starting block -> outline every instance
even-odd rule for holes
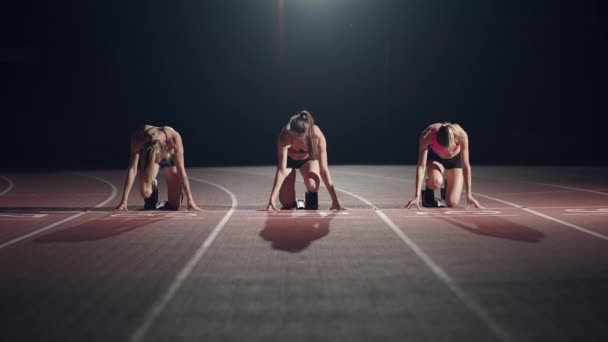
[[[296,202],[296,209],[314,210],[318,210],[318,193],[316,192],[306,192],[305,195],[305,200],[297,199]]]
[[[296,202],[296,209],[300,210],[305,209],[305,201],[300,199],[297,199]]]
[[[422,199],[422,203],[423,207],[447,207],[446,199],[446,190],[447,184],[440,189],[440,198],[435,198],[435,191],[431,189],[426,188],[426,189],[421,191]]]

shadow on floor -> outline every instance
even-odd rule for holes
[[[335,211],[324,215],[314,211],[302,213],[298,211],[291,211],[293,214],[278,213],[269,213],[267,218],[265,227],[259,234],[264,240],[270,242],[273,249],[294,253],[301,252],[310,246],[312,242],[323,238],[329,234],[330,222],[336,215]]]
[[[162,220],[162,218],[126,218],[122,219],[112,219],[108,220],[100,219],[90,220],[80,224],[44,235],[33,240],[37,243],[71,243],[87,241],[101,240],[106,239],[138,229],[143,228],[155,222]]]
[[[528,226],[517,223],[499,216],[479,216],[475,217],[471,216],[463,217],[448,217],[442,216],[437,218],[456,226],[459,228],[478,235],[525,242],[534,243],[540,242],[545,236],[543,233]]]

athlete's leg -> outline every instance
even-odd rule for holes
[[[281,186],[279,193],[279,200],[282,206],[282,209],[291,209],[295,208],[296,204],[295,182],[296,174],[295,170],[292,168],[288,175],[285,179]]]

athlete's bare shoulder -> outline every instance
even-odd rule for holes
[[[147,124],[143,124],[131,135],[131,148],[133,151],[137,151],[141,149],[146,142],[150,139],[150,132],[151,128],[152,129],[157,127],[152,125]]]
[[[283,127],[283,128],[280,133],[278,139],[278,143],[280,146],[284,146],[291,145],[291,135],[288,130],[287,127]]]
[[[175,129],[169,126],[163,126],[162,129],[166,131],[170,131],[173,132],[178,133]]]
[[[315,125],[314,124],[313,131],[314,135],[321,136],[323,136],[323,133],[319,126]]]
[[[145,135],[144,135],[143,131],[137,131],[136,133],[131,136],[130,145],[132,153],[141,150],[146,141]]]
[[[431,133],[433,129],[434,124],[432,124],[423,130],[420,136],[420,141],[423,142],[429,141],[430,142],[431,137]]]
[[[455,128],[456,134],[458,138],[466,138],[467,136],[467,132],[458,124],[453,124],[452,126]]]

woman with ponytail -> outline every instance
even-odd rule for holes
[[[421,197],[425,206],[437,206],[433,190],[442,188],[445,173],[447,180],[445,192],[445,204],[449,207],[456,207],[459,203],[463,187],[466,189],[467,209],[471,204],[478,208],[482,207],[472,195],[472,179],[471,166],[469,160],[469,143],[467,134],[461,125],[449,123],[438,123],[431,125],[424,130],[420,136],[419,151],[414,197],[405,205],[408,209],[415,205],[418,209]],[[422,191],[422,184],[426,177],[426,190]]]
[[[181,137],[179,133],[170,127],[158,127],[146,125],[141,129],[135,132],[131,139],[131,153],[130,162],[124,185],[122,199],[116,210],[128,210],[127,202],[130,191],[138,172],[140,173],[139,182],[139,191],[144,200],[144,210],[157,209],[158,191],[156,176],[161,168],[167,183],[168,199],[163,208],[170,210],[178,210],[182,200],[182,190],[187,200],[187,209],[192,210],[201,210],[194,202],[184,164],[184,151]]]
[[[318,192],[321,178],[328,191],[332,201],[331,210],[342,210],[338,200],[328,166],[327,157],[326,140],[320,128],[315,125],[313,117],[308,111],[302,110],[291,117],[286,127],[281,131],[278,141],[278,162],[276,174],[268,205],[266,210],[278,210],[275,201],[278,194],[282,209],[296,209],[295,179],[296,175],[295,169],[300,169],[307,191],[305,209],[318,210]]]

